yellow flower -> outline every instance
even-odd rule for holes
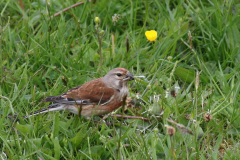
[[[146,30],[145,35],[149,41],[155,41],[157,37],[157,32],[154,30],[150,30],[152,31],[147,31]]]

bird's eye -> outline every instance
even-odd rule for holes
[[[122,76],[122,74],[118,73],[117,74],[118,77]]]

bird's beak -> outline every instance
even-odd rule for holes
[[[130,73],[129,73],[125,76],[127,77],[123,80],[130,80],[128,81],[134,80],[134,75]]]

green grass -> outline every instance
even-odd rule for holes
[[[23,0],[25,10],[23,11],[17,1],[0,1],[0,60],[1,68],[0,105],[0,159],[155,159],[236,159],[240,156],[239,135],[240,111],[239,107],[240,101],[239,93],[240,89],[240,51],[239,47],[240,27],[240,5],[238,1],[197,0],[185,1],[134,0],[128,1],[118,1],[104,0],[91,2],[87,1],[81,5],[50,19],[50,16],[76,3],[72,0],[44,1],[35,1]],[[25,119],[21,117],[41,108],[48,107],[48,103],[41,103],[42,99],[47,96],[58,95],[76,86],[98,77],[117,67],[124,67],[137,76],[146,76],[129,83],[130,92],[129,96],[137,102],[136,106],[125,111],[125,115],[147,117],[150,121],[119,119],[108,117],[106,121],[115,125],[108,126],[104,123],[97,124],[82,117],[71,115],[67,112],[53,112]],[[101,21],[100,28],[105,31],[101,49],[103,58],[102,71],[100,66],[99,45],[95,30],[94,17],[99,17]],[[155,42],[148,42],[145,36],[146,30],[155,30],[159,33]],[[8,115],[18,113],[19,121],[13,123],[4,118]],[[176,131],[173,136],[168,135],[166,125],[175,127]],[[166,120],[170,117],[174,121],[185,126],[183,130]],[[111,17],[118,13],[122,18],[114,24]],[[169,93],[173,89],[177,90],[177,97],[172,97]],[[128,34],[130,49],[127,54],[126,38]],[[200,71],[199,86],[196,81],[196,71]],[[204,118],[208,112],[212,118],[208,123]],[[192,131],[193,135],[186,133],[186,128]],[[117,110],[117,114],[122,114],[121,110]],[[114,35],[114,46],[111,40]],[[189,120],[185,115],[190,113]],[[167,58],[172,55],[172,59]],[[159,100],[153,98],[157,96]]]

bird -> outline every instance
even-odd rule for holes
[[[123,97],[127,96],[129,93],[128,82],[134,79],[134,75],[130,73],[127,69],[123,68],[115,68],[111,70],[103,77],[95,79],[78,86],[67,91],[61,95],[55,96],[49,96],[42,100],[42,102],[56,102],[45,108],[37,111],[23,117],[25,118],[29,117],[43,113],[54,111],[63,110],[67,110],[75,114],[86,117],[88,120],[93,116],[98,116],[103,115],[109,113],[122,106],[123,101]]]

